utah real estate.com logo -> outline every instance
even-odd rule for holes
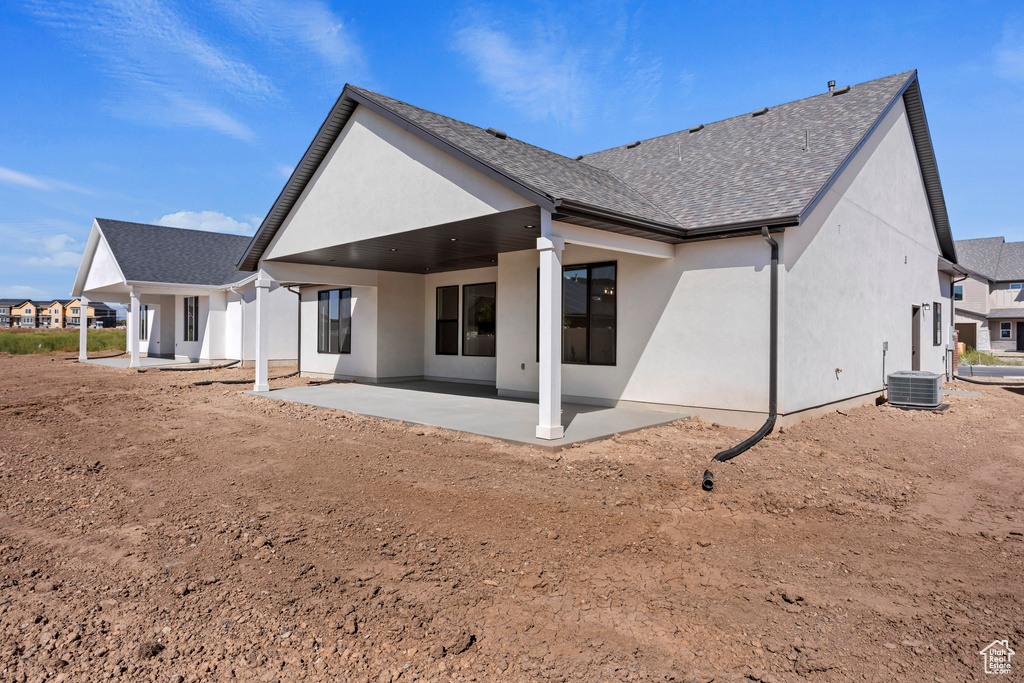
[[[984,674],[1007,674],[1011,673],[1011,657],[1016,653],[1010,647],[1008,639],[1002,640],[995,640],[979,652],[984,657]]]

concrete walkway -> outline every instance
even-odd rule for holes
[[[389,384],[365,384],[349,383],[277,389],[266,392],[248,392],[259,396],[376,417],[438,427],[475,434],[512,442],[544,447],[559,447],[671,422],[688,415],[635,408],[613,408],[575,404],[563,404],[564,438],[556,440],[537,439],[534,435],[538,417],[537,403],[531,401],[498,397],[496,388],[489,386],[420,380]]]

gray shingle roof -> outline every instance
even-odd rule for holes
[[[1004,237],[990,237],[956,241],[956,247],[960,265],[973,272],[994,281],[1024,281],[1024,242],[1005,242]]]
[[[1004,309],[993,309],[988,313],[987,318],[991,320],[1002,319],[1024,319],[1024,308],[1008,308]]]
[[[753,116],[749,113],[712,123],[691,134],[689,129],[644,141],[634,148],[618,147],[584,156],[583,162],[605,169],[645,195],[689,229],[799,215],[873,125],[914,72],[905,72],[853,86],[843,95],[822,94],[769,108],[763,115]]]
[[[367,106],[552,211],[608,216],[610,221],[642,221],[646,229],[680,240],[701,237],[700,231],[726,232],[751,224],[787,225],[801,221],[900,95],[904,96],[943,255],[955,263],[956,257],[914,70],[851,86],[840,94],[826,93],[772,107],[757,117],[750,113],[705,125],[695,132],[683,131],[587,155],[577,161],[509,137],[502,139],[478,127],[348,84],[237,265],[251,271],[357,106]]]
[[[246,278],[250,274],[237,271],[235,264],[244,252],[251,238],[244,236],[102,219],[96,221],[127,281],[215,286],[231,284]]]
[[[367,98],[456,146],[492,167],[499,169],[552,198],[571,197],[579,201],[616,210],[627,214],[670,225],[678,225],[677,221],[627,184],[604,169],[583,163],[513,138],[500,139],[488,133],[482,128],[413,106],[395,99],[354,86],[347,86],[350,90]]]

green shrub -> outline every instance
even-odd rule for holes
[[[993,353],[984,351],[979,351],[971,347],[967,347],[966,352],[959,357],[959,363],[965,365],[981,365],[985,366],[1002,365],[1015,365],[1013,366],[1021,365],[1020,361],[1008,359],[1001,359]]]
[[[52,353],[56,351],[77,352],[79,348],[79,330],[63,332],[32,332],[0,331],[0,353],[19,354]],[[125,346],[126,334],[124,330],[109,329],[111,330],[88,330],[87,345],[88,351],[124,350]]]

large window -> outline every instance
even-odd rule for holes
[[[440,355],[458,355],[459,347],[459,326],[458,322],[459,308],[459,285],[439,287],[436,290],[436,315],[435,354]]]
[[[183,341],[188,342],[194,342],[198,340],[199,296],[184,297],[184,308]]]
[[[942,345],[942,320],[941,303],[937,302],[933,302],[934,311],[933,320],[933,344],[937,346]]]
[[[148,340],[148,306],[141,306],[139,320],[140,321],[139,338],[142,342]]]
[[[496,283],[463,285],[463,344],[462,355],[467,356],[475,356],[494,357],[496,348]]]
[[[614,365],[616,361],[616,263],[604,263],[568,266],[563,268],[563,362],[573,364]]]
[[[1012,322],[1000,322],[1000,339],[1012,339]]]
[[[318,292],[318,352],[332,354],[351,354],[351,288],[322,291]]]

